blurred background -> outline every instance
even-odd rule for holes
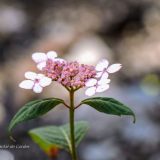
[[[90,129],[85,139],[79,147],[78,154],[81,160],[160,160],[160,58],[160,0],[97,0],[68,0],[64,1],[52,0],[0,0],[0,145],[15,144],[9,138],[7,134],[7,127],[11,119],[18,109],[27,102],[37,98],[54,97],[64,98],[67,102],[68,96],[67,92],[59,85],[55,84],[46,88],[42,94],[35,94],[31,91],[23,90],[18,87],[19,82],[24,79],[24,72],[29,70],[33,71],[37,71],[35,63],[31,59],[32,53],[37,51],[46,52],[50,50],[54,50],[58,52],[60,57],[70,60],[77,60],[80,62],[95,65],[101,58],[106,58],[112,63],[123,63],[123,68],[118,74],[111,77],[112,81],[110,90],[97,96],[104,96],[113,97],[130,106],[135,112],[138,120],[134,125],[129,117],[120,117],[102,114],[87,106],[80,107],[76,112],[76,120],[87,120],[90,124]],[[56,156],[56,150],[50,158],[35,144],[34,144],[26,132],[30,129],[48,124],[60,125],[68,122],[68,114],[66,108],[59,106],[45,116],[18,126],[14,131],[14,136],[17,140],[16,144],[22,145],[28,145],[30,149],[0,149],[0,160],[36,160],[52,159],[59,160],[69,160],[70,156],[66,152],[62,151]],[[82,89],[76,93],[76,103],[85,98],[84,90]]]

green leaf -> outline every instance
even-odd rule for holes
[[[96,98],[91,98],[83,100],[81,103],[82,104],[86,104],[92,107],[100,112],[107,113],[105,114],[119,115],[117,116],[125,115],[129,115],[133,116],[133,122],[134,124],[136,120],[134,112],[128,107],[120,102],[112,98],[102,97],[94,97]]]
[[[34,134],[30,133],[29,133],[35,143],[37,143],[42,150],[50,157],[54,156],[52,155],[55,154],[53,151],[58,151],[58,147],[56,145],[49,143],[46,141],[42,139],[37,135],[33,133]]]
[[[20,123],[39,117],[45,114],[56,106],[61,103],[64,103],[64,101],[60,99],[54,98],[48,98],[50,99],[45,99],[32,101],[24,105],[16,114],[11,121],[10,124],[8,128],[8,129],[10,133],[12,129]]]
[[[30,131],[29,130],[29,134],[35,143],[36,143],[42,148],[44,148],[44,145],[49,146],[54,145],[59,148],[64,149],[71,152],[71,148],[70,131],[69,124],[65,124],[67,125],[59,126],[61,127],[53,126],[42,127],[40,128],[34,129]],[[82,121],[80,122],[75,122],[75,136],[76,146],[78,146],[78,145],[81,141],[85,135],[88,129],[88,123]]]

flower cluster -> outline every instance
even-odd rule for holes
[[[53,51],[49,51],[47,54],[39,52],[37,52],[32,55],[32,59],[36,62],[37,66],[37,68],[44,74],[37,74],[33,72],[26,72],[24,77],[28,79],[23,81],[18,85],[22,88],[27,89],[33,89],[34,92],[38,93],[42,92],[43,88],[51,84],[52,81],[56,81],[64,86],[68,89],[73,89],[75,90],[87,86],[86,95],[91,96],[95,94],[97,92],[102,92],[108,89],[109,87],[110,79],[108,79],[110,73],[114,73],[120,70],[121,66],[121,64],[114,64],[110,66],[108,61],[104,59],[99,62],[96,66],[97,67],[81,64],[80,65],[77,61],[73,62],[68,62],[60,58],[57,58],[57,53]]]
[[[47,60],[46,68],[45,66],[43,69],[43,70],[46,76],[50,78],[54,81],[58,81],[60,83],[64,86],[66,87],[73,88],[75,89],[84,87],[86,82],[91,78],[95,77],[96,75],[95,67],[94,66],[90,66],[82,64],[79,64],[79,63],[75,61],[76,62],[64,62]]]

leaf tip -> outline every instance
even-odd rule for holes
[[[136,117],[134,113],[133,115],[133,122],[135,125],[136,121]]]

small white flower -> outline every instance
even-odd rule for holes
[[[31,89],[36,93],[41,93],[43,89],[43,87],[45,87],[51,84],[52,80],[44,75],[42,74],[37,74],[33,72],[26,72],[25,75],[25,77],[27,80],[22,81],[19,85],[20,88],[27,89]]]
[[[46,61],[49,59],[55,61],[61,61],[59,62],[65,61],[63,59],[59,58],[57,58],[57,53],[54,51],[50,51],[46,53],[46,54],[41,52],[37,52],[32,54],[32,59],[37,63],[37,67],[40,71],[41,70],[46,66]]]
[[[88,88],[85,93],[88,96],[92,96],[97,92],[103,92],[107,90],[108,88],[109,90],[109,84],[111,80],[109,78],[108,80],[109,74],[110,73],[114,73],[120,70],[122,66],[121,64],[113,64],[109,66],[109,64],[108,60],[104,59],[102,60],[97,64],[95,68],[97,72],[97,73],[95,77],[96,78],[92,78],[88,80],[85,84],[85,85],[90,88]]]
[[[88,96],[92,96],[97,92],[103,92],[107,90],[108,88],[109,90],[109,87],[110,79],[106,79],[105,75],[104,77],[102,77],[99,81],[96,79],[92,78],[87,81],[85,85],[88,87],[90,87],[86,90],[85,94]]]
[[[113,64],[109,66],[109,64],[108,60],[104,59],[102,60],[97,64],[95,70],[96,68],[97,73],[96,77],[99,78],[105,73],[105,74],[114,73],[118,71],[122,68],[122,65],[120,64]]]

